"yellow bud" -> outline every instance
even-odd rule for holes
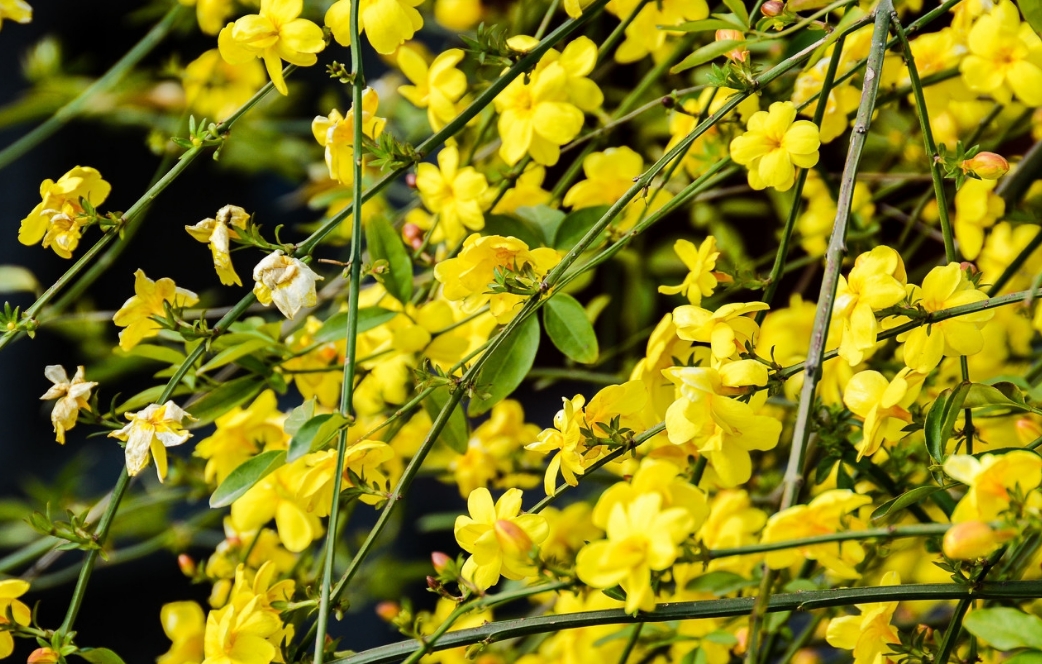
[[[431,559],[434,570],[438,573],[441,573],[452,560],[448,555],[442,552],[436,551],[431,553]]]
[[[778,0],[769,0],[761,5],[761,11],[764,16],[771,17],[775,17],[781,15],[785,10],[785,4]]]
[[[183,574],[189,578],[194,577],[196,570],[196,562],[192,557],[186,554],[180,554],[177,559],[178,565]]]
[[[996,550],[1002,543],[1010,539],[1015,535],[1015,531],[1008,529],[996,531],[989,524],[979,521],[969,521],[955,525],[947,531],[943,539],[943,552],[950,558],[958,560],[972,560],[984,557]]]
[[[30,655],[27,660],[27,664],[56,664],[59,660],[59,656],[57,652],[52,649],[47,647],[35,649]]]
[[[994,180],[1000,178],[1008,172],[1010,167],[1008,161],[1002,156],[992,152],[985,151],[979,153],[970,159],[962,161],[960,165],[964,173],[972,173],[985,180]]]
[[[507,46],[514,51],[521,53],[526,53],[531,51],[539,44],[539,40],[534,37],[526,35],[517,35],[506,39]]]
[[[533,543],[531,539],[525,531],[512,521],[501,519],[496,521],[494,527],[497,538],[506,555],[516,557],[527,557],[528,552],[532,549]]]

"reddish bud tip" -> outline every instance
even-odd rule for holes
[[[417,177],[415,173],[408,173],[405,177],[405,182],[408,187],[415,189],[417,181]]]
[[[785,12],[785,4],[778,0],[769,0],[761,5],[761,11],[764,16],[771,17],[776,17]]]
[[[431,561],[435,572],[440,573],[445,570],[448,565],[453,561],[447,554],[439,551],[436,551],[431,553]]]
[[[384,601],[377,605],[375,610],[377,615],[386,622],[392,622],[401,612],[401,607],[398,603],[390,601]]]
[[[183,574],[188,577],[194,577],[196,570],[196,563],[194,559],[187,554],[180,554],[177,559],[178,565]]]

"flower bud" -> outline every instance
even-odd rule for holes
[[[415,189],[417,185],[417,175],[414,173],[408,173],[405,177],[405,182],[408,187],[412,189]]]
[[[973,174],[985,180],[994,180],[999,178],[1006,174],[1010,168],[1008,161],[1000,155],[992,152],[985,151],[979,153],[970,159],[962,161],[960,165],[964,173]]]
[[[1042,426],[1035,420],[1028,417],[1022,417],[1016,421],[1015,426],[1018,440],[1025,445],[1034,441],[1042,436]]]
[[[732,29],[718,29],[715,34],[716,41],[732,41],[745,42],[744,34],[741,31]],[[728,59],[739,62],[745,62],[748,54],[747,50],[743,48],[735,48],[725,54]]]
[[[496,536],[505,555],[516,558],[526,558],[533,546],[533,542],[526,532],[514,522],[504,519],[498,519],[494,525]]]
[[[442,573],[453,560],[446,554],[440,551],[436,551],[431,553],[431,562],[436,573]]]
[[[417,250],[422,246],[424,237],[424,231],[416,224],[410,222],[405,224],[402,229],[402,235],[406,242],[412,249]]]
[[[764,16],[771,17],[776,17],[785,12],[785,4],[779,0],[769,0],[761,5],[761,11]]]
[[[397,602],[389,601],[383,601],[378,604],[375,610],[377,615],[386,622],[392,622],[401,612],[401,607]]]
[[[987,523],[980,521],[969,521],[954,525],[944,535],[942,547],[946,556],[958,560],[972,560],[984,557],[996,550],[1002,543],[1010,539],[1015,535],[1015,531],[1008,529],[996,531]]]
[[[44,647],[35,649],[28,657],[27,664],[56,664],[59,660],[59,656],[57,652],[48,647]]]
[[[180,554],[177,559],[178,565],[182,573],[187,577],[191,578],[195,576],[196,570],[196,562],[192,557],[187,554]]]
[[[967,273],[969,277],[975,275],[980,271],[978,267],[972,262],[968,261],[962,261],[960,264],[960,270]]]

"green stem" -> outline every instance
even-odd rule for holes
[[[54,537],[46,536],[40,540],[30,543],[0,559],[0,574],[9,574],[16,569],[24,565],[37,559],[57,545],[64,541]]]
[[[694,619],[739,617],[748,614],[756,601],[756,596],[658,604],[654,612],[629,615],[618,609],[546,615],[491,622],[479,627],[448,632],[431,650],[437,651],[480,643],[490,644],[513,638],[586,627],[647,622],[665,622]],[[951,583],[929,584],[913,584],[859,588],[840,588],[777,594],[771,597],[766,608],[767,613],[791,611],[809,611],[833,607],[882,602],[960,600],[964,599],[1031,600],[1042,594],[1042,581],[993,582],[972,586]],[[329,664],[388,664],[399,661],[415,648],[415,641],[410,640],[376,648],[336,660]]]
[[[645,623],[641,622],[636,624],[618,660],[618,664],[626,664],[636,646]]]
[[[1026,193],[1031,184],[1035,181],[1042,164],[1042,140],[1032,146],[1020,162],[1016,171],[1003,179],[996,187],[995,193],[1002,197],[1009,207],[1016,205]]]
[[[0,169],[3,169],[52,135],[78,114],[85,104],[96,95],[113,87],[167,36],[178,19],[189,10],[180,3],[175,3],[162,19],[131,49],[104,74],[73,99],[56,111],[52,116],[16,141],[0,151]]]
[[[987,292],[990,298],[996,296],[1020,269],[1031,255],[1042,245],[1042,228],[1006,267],[998,279],[989,288]]]

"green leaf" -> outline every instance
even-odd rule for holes
[[[738,21],[732,21],[725,18],[719,18],[715,17],[694,21],[687,22],[674,26],[668,26],[669,31],[674,32],[687,32],[692,33],[723,29],[736,29],[740,30],[747,29],[747,26],[740,25]]]
[[[599,354],[597,337],[582,305],[573,297],[565,293],[557,293],[545,302],[543,320],[546,331],[551,340],[558,349],[568,357],[580,363],[587,364],[595,362]]]
[[[747,42],[736,40],[723,40],[719,41],[715,41],[700,48],[688,56],[682,61],[670,69],[670,73],[678,73],[704,64],[746,43]]]
[[[296,434],[305,423],[313,417],[317,401],[315,396],[303,402],[304,403],[290,411],[283,425],[284,431],[291,436]]]
[[[718,570],[701,575],[687,584],[687,589],[696,592],[708,592],[718,596],[723,596],[738,590],[755,585],[755,582],[733,572]]]
[[[1042,651],[1038,650],[1026,650],[1018,653],[1009,658],[1004,660],[1003,664],[1042,664]]]
[[[27,292],[40,293],[42,289],[38,281],[32,272],[26,268],[20,266],[10,265],[0,265],[0,293],[6,293]]]
[[[242,463],[229,474],[211,496],[209,503],[211,508],[217,508],[229,505],[244,494],[258,482],[272,472],[284,465],[287,453],[283,450],[268,450]]]
[[[197,370],[197,375],[224,366],[253,353],[257,351],[274,345],[275,341],[268,338],[261,338],[259,339],[254,339],[226,349],[217,354]]]
[[[742,0],[723,0],[724,4],[729,8],[742,23],[744,28],[748,28],[750,19],[747,9],[746,9]]]
[[[532,316],[520,324],[513,335],[503,341],[487,359],[478,373],[475,384],[478,391],[487,393],[484,397],[476,396],[469,402],[467,414],[472,417],[485,413],[497,403],[510,394],[518,387],[533,365],[540,339],[540,331],[538,319]]]
[[[1037,33],[1042,33],[1042,0],[1017,0],[1017,3],[1025,19],[1031,27]]]
[[[913,489],[892,499],[885,502],[872,512],[871,519],[877,520],[900,511],[913,504],[920,502],[931,495],[941,490],[941,487],[931,486],[922,486]]]
[[[324,343],[346,340],[348,311],[336,313],[328,318],[314,336],[315,342]],[[358,310],[357,332],[360,334],[375,328],[389,321],[400,313],[376,306],[362,308]]]
[[[946,443],[951,437],[958,414],[968,393],[971,384],[963,383],[955,387],[947,389],[940,393],[927,414],[924,426],[924,432],[926,447],[932,459],[937,463],[944,463]]]
[[[124,661],[112,650],[105,648],[82,648],[75,652],[80,657],[93,664],[124,664]]]
[[[574,211],[566,216],[557,228],[553,241],[553,247],[559,250],[566,251],[571,250],[604,215],[610,207],[606,206],[595,206]],[[607,228],[605,228],[590,247],[592,248],[604,240],[607,234]]]
[[[173,365],[180,365],[186,358],[185,354],[175,349],[163,346],[148,344],[138,344],[129,351],[125,353],[121,351],[117,354],[123,354],[127,356],[139,357]]]
[[[187,410],[198,421],[191,423],[190,428],[197,428],[209,423],[259,394],[266,384],[262,378],[256,375],[248,375],[221,384],[190,405]]]
[[[990,385],[975,383],[971,385],[963,404],[964,408],[974,408],[994,406],[1030,411],[1035,410],[1030,406],[1026,404],[1019,388],[1011,382],[999,382]]]
[[[533,227],[530,223],[510,216],[502,215],[489,215],[486,219],[484,228],[482,230],[482,235],[497,235],[507,237],[513,237],[525,243],[531,249],[549,244],[543,239],[541,230]]]
[[[289,444],[288,450],[287,461],[291,462],[311,452],[322,449],[344,426],[348,420],[338,413],[328,413],[315,416],[305,422],[293,436]]]
[[[1038,649],[1042,648],[1042,619],[1017,609],[1005,607],[997,607],[972,611],[964,620],[964,627],[972,634],[985,641],[997,650],[1008,650],[1025,647]]]
[[[403,303],[409,302],[412,296],[413,284],[412,262],[398,234],[388,220],[380,214],[367,220],[365,229],[370,261],[374,263],[379,260],[386,260],[388,265],[388,273],[383,276],[383,283],[388,292]]]
[[[468,448],[469,436],[467,421],[461,408],[458,403],[449,418],[448,422],[439,435],[438,440],[459,454],[465,454]],[[449,401],[451,395],[447,386],[442,386],[434,390],[423,402],[423,406],[433,421]]]
[[[550,245],[560,225],[565,218],[565,214],[559,210],[543,205],[523,206],[518,208],[515,213],[521,219],[540,231],[545,239],[541,244]]]

